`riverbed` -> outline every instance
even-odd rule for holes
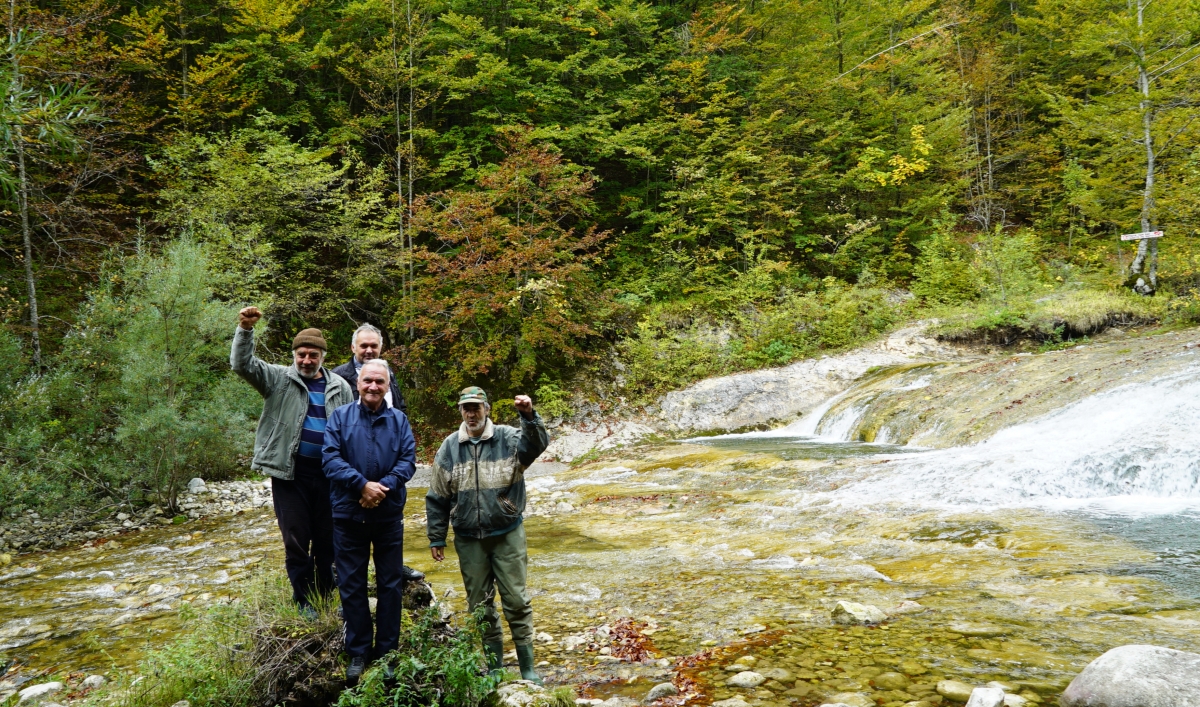
[[[638,446],[609,453],[602,459],[528,479],[531,501],[540,512],[526,520],[539,659],[550,682],[583,686],[587,697],[644,696],[651,685],[670,679],[683,657],[705,703],[740,695],[758,705],[814,705],[835,695],[857,694],[877,704],[945,701],[934,689],[944,679],[978,686],[997,680],[1032,702],[1050,702],[1087,663],[1113,646],[1140,642],[1200,652],[1200,443],[1188,436],[1200,419],[1200,369],[1188,365],[1127,387],[1111,387],[1002,429],[980,444],[934,449],[862,441],[872,402],[880,399],[878,378],[863,383],[876,388],[858,408],[835,401],[789,429]],[[134,533],[88,547],[21,557],[0,572],[0,651],[33,671],[133,671],[140,656],[185,631],[178,609],[231,600],[239,579],[283,561],[273,514],[266,508]],[[438,566],[429,557],[423,532],[423,487],[409,489],[406,563],[427,573],[436,593],[453,610],[465,605],[453,552]],[[633,619],[664,661],[629,664],[587,648],[621,619]],[[830,615],[839,600],[874,605],[891,615],[874,626],[837,625]],[[753,689],[727,686],[735,658],[753,655],[757,672],[775,676]],[[914,394],[924,372],[906,369],[891,376],[893,394]],[[873,678],[898,672],[904,679],[880,685]]]

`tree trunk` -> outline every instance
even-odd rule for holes
[[[1143,140],[1146,157],[1146,167],[1141,214],[1141,232],[1152,231],[1154,205],[1154,189],[1156,158],[1152,134],[1153,110],[1150,98],[1150,82],[1147,70],[1144,44],[1138,44],[1138,87],[1142,97],[1139,106],[1142,113]],[[1130,279],[1135,281],[1134,290],[1142,294],[1153,294],[1157,287],[1157,239],[1144,239],[1139,242],[1136,256],[1130,268]],[[1137,11],[1137,21],[1139,29],[1142,27],[1144,10],[1148,3],[1144,0],[1138,0]],[[1148,283],[1140,277],[1146,264],[1149,257]]]
[[[39,321],[36,286],[34,273],[31,231],[28,208],[29,188],[25,156],[25,145],[23,139],[23,127],[17,122],[14,126],[14,145],[18,160],[18,197],[23,243],[25,275],[29,301],[29,313],[33,359],[36,367],[41,367]],[[10,60],[12,67],[12,76],[9,88],[10,101],[16,101],[22,87],[22,79],[19,55],[16,50],[15,0],[10,0],[9,24]]]

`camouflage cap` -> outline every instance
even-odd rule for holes
[[[461,390],[458,405],[470,403],[481,403],[485,405],[489,404],[487,396],[485,392],[482,388],[475,386],[470,386]]]

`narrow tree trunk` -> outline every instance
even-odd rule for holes
[[[414,105],[415,101],[414,88],[413,20],[411,0],[407,0],[406,7],[408,55],[408,84],[409,94],[408,117],[408,214],[409,224],[407,245],[410,257],[408,263],[408,278],[410,285],[410,300],[414,295],[414,287],[415,275],[413,257],[413,236],[411,227],[413,216],[413,210],[414,164],[415,160],[414,143]],[[408,334],[410,341],[413,336],[412,317],[409,318]]]
[[[1146,157],[1146,167],[1141,214],[1141,232],[1148,232],[1152,230],[1155,201],[1154,190],[1156,159],[1152,133],[1153,109],[1150,97],[1150,82],[1146,67],[1145,46],[1139,41],[1138,50],[1138,87],[1142,97],[1139,107],[1142,113],[1143,140]],[[1135,286],[1136,290],[1145,294],[1152,294],[1157,289],[1157,239],[1144,239],[1139,242],[1136,256],[1130,268],[1130,280],[1141,274],[1148,258],[1149,262],[1148,274],[1149,282],[1140,287]],[[1142,27],[1144,10],[1147,2],[1139,0],[1137,7],[1137,21],[1139,29]]]
[[[29,300],[29,312],[31,332],[31,341],[34,364],[40,368],[41,362],[39,321],[36,286],[34,273],[31,231],[28,208],[29,187],[25,156],[25,145],[23,139],[23,128],[19,122],[14,125],[14,145],[18,160],[18,198],[23,242],[25,274]],[[12,76],[9,88],[9,102],[16,102],[22,87],[22,79],[19,55],[16,50],[15,0],[9,0],[9,24],[10,60],[12,67]]]
[[[392,0],[391,5],[392,33],[392,52],[394,83],[393,94],[394,102],[394,121],[397,141],[395,156],[396,179],[399,221],[398,232],[402,252],[406,253],[406,258],[409,264],[412,258],[411,247],[406,247],[405,235],[405,196],[402,147],[403,146],[402,131],[399,64],[398,55],[398,30],[396,1]],[[410,318],[411,279],[409,267],[403,262],[401,266],[402,288],[406,320]]]

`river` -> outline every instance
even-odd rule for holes
[[[798,422],[780,430],[644,445],[552,475],[530,478],[531,498],[569,503],[573,510],[527,518],[532,592],[544,670],[554,681],[595,683],[590,694],[640,696],[666,673],[659,667],[625,666],[570,647],[589,630],[627,616],[643,621],[662,656],[684,656],[717,650],[693,672],[710,701],[741,694],[760,705],[815,704],[833,694],[854,692],[900,704],[908,697],[938,700],[932,688],[940,678],[978,684],[999,680],[1032,700],[1051,701],[1090,660],[1117,644],[1147,643],[1200,652],[1200,437],[1200,366],[1189,356],[1123,385],[1069,395],[964,446],[971,416],[928,415],[920,425],[907,421],[903,395],[921,401],[940,384],[961,385],[961,371],[909,368],[880,372]],[[0,571],[0,651],[34,669],[97,671],[132,670],[144,651],[185,631],[178,607],[225,600],[239,578],[283,559],[272,514],[262,510],[122,536],[117,543],[23,557]],[[430,561],[419,522],[409,522],[405,556],[456,609],[464,603],[452,554],[441,567]],[[839,626],[829,616],[840,599],[892,609],[907,601],[920,605],[877,628]],[[743,653],[757,657],[756,670],[777,670],[774,682],[749,691],[725,687],[722,664]],[[1014,362],[1058,381],[1085,356]],[[872,677],[891,670],[907,674],[907,687],[888,693],[871,684]],[[424,489],[411,488],[408,512],[420,514]],[[885,398],[898,430],[889,432],[878,411]]]

